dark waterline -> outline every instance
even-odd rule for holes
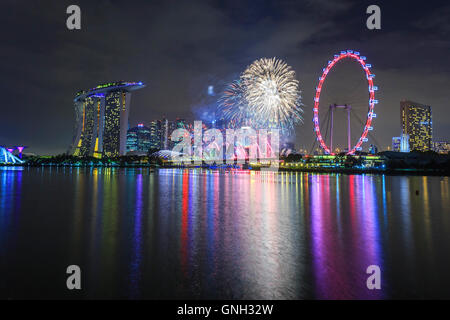
[[[161,169],[151,173],[148,169],[74,168],[6,168],[0,168],[0,298],[121,298],[296,299],[315,298],[324,299],[450,298],[450,181],[447,177],[321,174],[311,173]],[[82,272],[82,291],[66,290],[66,267],[73,264],[80,265]],[[368,290],[366,286],[366,268],[370,265],[379,265],[382,272],[382,290]]]

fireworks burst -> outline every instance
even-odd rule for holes
[[[301,116],[299,82],[295,78],[295,71],[283,61],[275,58],[270,59],[262,58],[252,63],[244,72],[241,77],[242,80],[245,85],[245,98],[257,123],[264,127],[279,127],[282,129],[291,129],[293,125],[302,119]]]
[[[220,100],[220,111],[231,127],[237,127],[245,125],[252,125],[255,129],[262,128],[277,128],[289,132],[297,122],[302,121],[301,99],[298,82],[295,78],[295,72],[284,62],[275,58],[269,59],[263,58],[253,62],[242,74],[239,80],[232,83],[228,86]]]
[[[225,90],[222,96],[219,100],[219,112],[224,119],[228,122],[228,127],[233,128],[249,125],[250,115],[248,106],[245,101],[244,92],[244,88],[242,84],[241,80],[236,80],[229,84]]]

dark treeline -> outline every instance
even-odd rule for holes
[[[64,154],[60,154],[62,155],[48,156],[44,157],[40,156],[35,156],[27,157],[25,165],[33,166],[52,165],[68,165],[91,166],[115,166],[138,165],[153,165],[158,164],[157,158],[149,161],[149,157],[146,155],[142,156],[136,155],[130,155],[115,157],[108,158],[104,157],[100,159],[95,157],[80,157]]]

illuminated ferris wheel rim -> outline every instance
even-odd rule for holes
[[[375,99],[375,91],[379,89],[373,84],[374,73],[373,75],[370,70],[371,65],[365,62],[366,58],[367,57],[361,56],[359,52],[355,52],[351,50],[341,51],[339,55],[334,55],[334,59],[328,62],[327,67],[323,68],[323,72],[319,80],[318,86],[316,88],[316,94],[314,100],[313,116],[314,128],[316,135],[322,149],[328,154],[335,155],[329,148],[324,141],[320,131],[319,118],[319,108],[320,96],[323,84],[329,72],[334,66],[339,61],[346,58],[350,58],[355,60],[360,63],[365,73],[369,85],[368,89],[369,93],[369,109],[363,132],[355,146],[347,152],[348,155],[353,154],[357,151],[362,150],[361,145],[366,142],[369,131],[373,130],[372,121],[376,116],[374,112],[374,105],[379,102]]]

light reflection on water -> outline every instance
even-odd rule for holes
[[[300,299],[305,298],[335,299],[434,298],[450,297],[449,255],[450,243],[450,206],[448,177],[353,175],[271,172],[161,169],[151,173],[148,169],[66,168],[12,170],[2,167],[0,180],[0,271],[8,276],[6,281],[0,283],[0,297],[162,298]],[[65,290],[65,268],[71,264],[80,265],[83,273],[83,291],[76,293]],[[382,290],[368,290],[366,286],[366,267],[377,264],[382,270]]]

